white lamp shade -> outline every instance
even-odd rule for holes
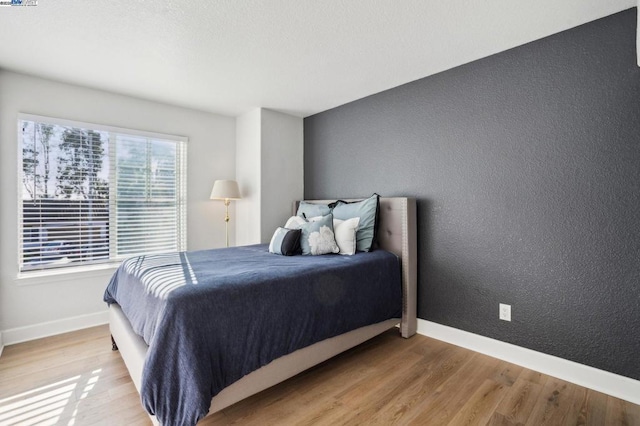
[[[234,180],[216,180],[214,183],[213,188],[211,192],[210,199],[220,199],[224,200],[229,199],[241,199],[239,188],[237,182]]]

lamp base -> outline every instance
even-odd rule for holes
[[[225,205],[225,226],[226,246],[228,249],[229,245],[229,241],[228,226],[230,218],[229,216],[228,209],[230,203],[230,199],[225,199],[224,203]]]

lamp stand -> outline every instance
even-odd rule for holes
[[[230,203],[230,199],[226,199],[224,200],[225,210],[225,223],[226,243],[226,247],[229,247],[229,245],[228,224],[230,219],[228,211],[228,207]]]

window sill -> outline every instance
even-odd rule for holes
[[[60,282],[66,282],[85,279],[87,278],[110,277],[115,271],[119,267],[120,263],[108,263],[97,265],[79,266],[71,268],[64,268],[45,270],[23,272],[18,274],[15,280],[17,285],[36,285]]]

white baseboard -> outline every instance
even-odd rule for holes
[[[628,401],[635,404],[640,404],[640,381],[585,365],[497,340],[439,324],[429,321],[418,319],[418,334],[433,338],[516,364],[548,375]]]
[[[0,334],[0,346],[14,344],[82,329],[108,323],[108,310],[104,310],[96,313],[89,314],[58,320],[27,326],[4,330]]]
[[[610,395],[640,405],[640,381],[585,365],[504,342],[421,319],[418,319],[418,333],[422,335],[440,340],[500,359]],[[6,330],[0,332],[0,357],[5,345],[9,345],[77,330],[108,323],[108,310],[100,312]]]

